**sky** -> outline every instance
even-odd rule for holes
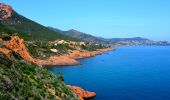
[[[143,37],[148,38],[154,40],[166,40],[170,41],[170,0],[0,0],[2,2],[10,5],[20,14],[24,16],[45,26],[51,26],[63,30],[75,29],[82,32],[88,33],[93,35],[107,38],[138,37]]]

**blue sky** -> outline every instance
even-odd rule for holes
[[[10,5],[20,14],[37,22],[46,26],[50,26],[58,28],[63,30],[74,29],[94,35],[108,38],[115,37],[135,37],[137,36],[149,38],[155,40],[170,40],[170,0],[2,0],[0,1]]]

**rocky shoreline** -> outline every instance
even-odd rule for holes
[[[79,95],[81,100],[93,98],[97,95],[96,94],[95,92],[90,92],[85,90],[81,88],[80,87],[67,85],[67,87],[68,87],[78,95]]]
[[[32,62],[37,64],[41,66],[63,66],[76,65],[80,64],[80,62],[76,60],[79,59],[86,58],[96,56],[94,55],[98,55],[106,52],[110,50],[113,50],[113,48],[111,48],[99,49],[95,51],[79,50],[73,50],[71,53],[59,56],[52,56],[45,60],[40,59],[36,59],[31,56],[28,51],[27,47],[25,45],[24,40],[17,36],[12,36],[11,39],[12,40],[6,41],[3,42],[3,46],[8,48],[9,49],[2,48],[2,50],[0,50],[6,54],[6,55],[10,55],[10,53],[8,49],[12,50],[12,51],[16,52],[21,55],[21,56],[24,60]]]
[[[89,52],[91,51],[84,51],[86,50],[82,51],[77,51],[79,50],[72,51],[72,53],[66,55],[58,56],[53,56],[49,58],[46,60],[35,59],[34,62],[39,65],[46,66],[63,66],[76,65],[80,64],[80,62],[76,60],[79,59],[91,57],[104,53],[108,51],[113,50],[113,48],[107,48],[105,49],[98,49],[100,50]]]
[[[99,49],[95,51],[79,50],[73,50],[71,53],[60,56],[54,56],[50,57],[46,60],[36,59],[31,56],[28,51],[27,47],[26,47],[23,39],[16,35],[15,36],[11,36],[9,41],[2,41],[4,40],[0,38],[0,42],[2,42],[0,49],[0,52],[7,56],[7,57],[11,58],[11,56],[13,53],[14,52],[18,54],[25,60],[36,64],[42,67],[43,66],[58,66],[71,65],[75,65],[80,64],[80,62],[76,60],[79,59],[86,58],[101,54],[111,50],[115,50],[112,48]],[[91,92],[84,90],[81,88],[80,87],[67,85],[68,87],[78,95],[79,95],[81,100],[94,97],[96,96],[96,94],[95,92]]]

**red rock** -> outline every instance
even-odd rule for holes
[[[26,60],[29,61],[33,62],[34,60],[30,54],[29,53],[26,46],[25,45],[24,40],[17,36],[12,36],[11,39],[12,40],[6,41],[3,42],[3,46],[4,46],[12,50],[13,51],[18,53],[18,55],[19,53],[21,57]]]
[[[96,96],[96,93],[94,92],[90,92],[85,90],[81,88],[80,87],[67,85],[71,90],[84,99],[87,99],[92,98]]]
[[[12,7],[3,3],[0,3],[0,20],[4,20],[12,16],[13,11]]]
[[[0,52],[8,57],[10,57],[12,53],[11,51],[6,48],[2,47],[1,49],[0,47]]]
[[[80,64],[78,61],[65,55],[61,56],[52,56],[50,57],[46,60],[36,59],[35,62],[40,65],[54,66],[56,66],[59,65],[57,66],[61,65],[59,66],[64,65],[62,66],[67,65],[76,65]]]

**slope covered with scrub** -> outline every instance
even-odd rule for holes
[[[23,100],[29,99],[30,100],[38,100],[43,99],[60,100],[58,99],[67,100],[79,100],[79,97],[74,93],[63,83],[62,78],[59,74],[60,77],[57,77],[53,75],[47,70],[40,67],[32,63],[24,61],[17,53],[12,52],[10,56],[10,58],[0,53],[0,100],[14,99]]]

